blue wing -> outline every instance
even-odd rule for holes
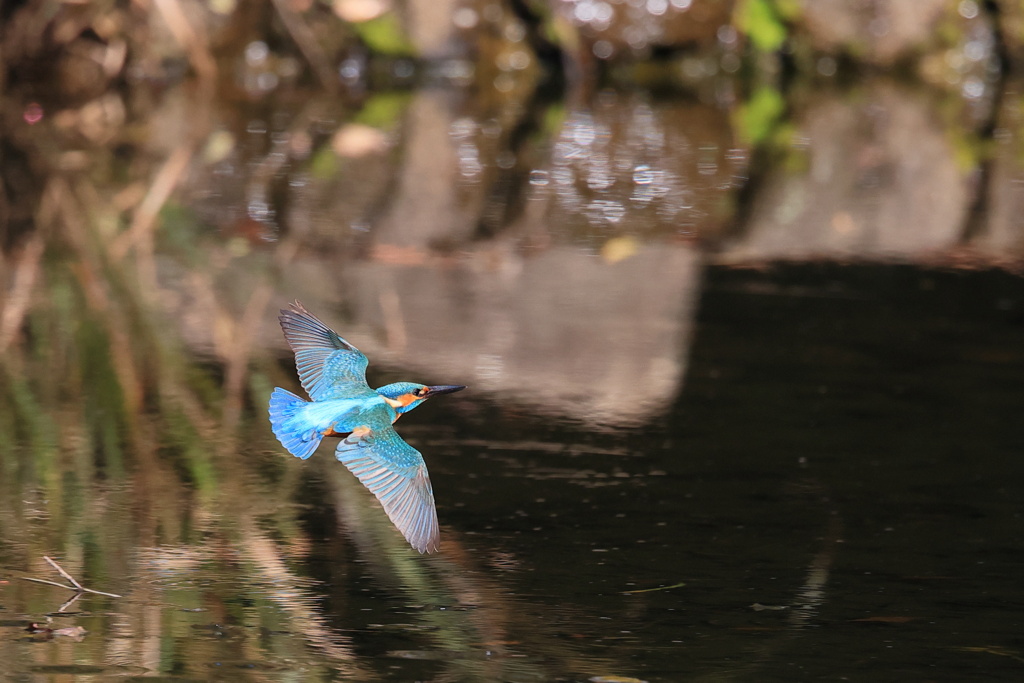
[[[376,430],[361,426],[340,442],[336,450],[336,457],[378,498],[391,521],[417,551],[429,553],[439,549],[439,528],[433,494],[424,460],[419,452],[404,441],[390,425]]]
[[[337,334],[311,313],[300,302],[296,301],[290,305],[290,310],[281,310],[279,320],[287,340],[295,355],[297,369],[302,386],[313,401],[349,396],[353,388],[367,388],[365,373],[368,361],[365,355]]]

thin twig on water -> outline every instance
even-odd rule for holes
[[[83,590],[81,585],[54,560],[47,556],[44,556],[44,560],[57,570],[59,574],[68,580],[73,586],[79,590]]]
[[[25,580],[59,587],[75,591],[79,593],[89,593],[118,598],[124,597],[121,595],[90,589],[83,586],[60,566],[57,562],[47,556],[43,556],[45,560],[59,572],[61,576],[70,581],[72,585],[67,585],[48,580],[29,577],[20,577]],[[65,607],[73,602],[77,597],[65,604]]]
[[[50,585],[72,590],[79,590],[73,586],[68,586],[64,584],[53,581],[42,579],[35,578],[31,577],[19,577],[24,580],[44,584]]]

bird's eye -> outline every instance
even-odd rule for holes
[[[426,395],[426,390],[425,388],[421,388],[414,391],[414,395],[418,397],[422,397]]]

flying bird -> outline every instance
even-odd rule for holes
[[[294,352],[299,379],[310,400],[306,400],[282,388],[275,388],[269,400],[269,415],[274,435],[291,454],[302,459],[309,458],[325,436],[340,438],[334,454],[378,499],[392,522],[414,548],[421,553],[435,552],[439,546],[439,528],[432,489],[423,456],[400,437],[393,427],[394,422],[432,396],[455,392],[466,388],[460,385],[429,386],[410,382],[397,382],[371,390],[366,381],[367,357],[312,314],[296,300],[288,310],[281,310],[279,320],[287,341]]]

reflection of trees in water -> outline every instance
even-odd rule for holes
[[[214,165],[203,156],[210,148],[208,109],[194,109],[198,117],[179,146],[161,156],[159,135],[140,141],[129,127],[113,130],[109,148],[99,145],[83,154],[74,149],[51,153],[44,144],[71,144],[48,118],[21,145],[35,164],[33,181],[42,188],[36,197],[22,197],[35,219],[35,231],[13,236],[3,262],[10,284],[0,313],[4,380],[0,393],[0,450],[5,468],[1,517],[5,537],[24,540],[6,546],[4,564],[34,570],[41,555],[58,552],[66,566],[84,578],[102,578],[127,594],[125,601],[105,606],[121,620],[115,627],[96,619],[85,624],[98,637],[94,660],[163,671],[168,664],[197,672],[225,661],[274,663],[279,656],[309,662],[303,648],[311,644],[324,664],[360,678],[368,674],[345,636],[329,625],[316,602],[316,590],[292,567],[303,562],[311,545],[293,501],[302,499],[301,463],[284,461],[265,427],[262,407],[269,388],[289,375],[260,345],[258,331],[273,315],[274,279],[299,250],[298,235],[282,233],[271,256],[262,245],[271,225],[254,235],[226,225],[220,235],[203,235],[174,196],[197,169]],[[441,624],[426,624],[430,647],[455,647],[465,652],[494,629],[510,605],[490,600],[487,610],[453,610]],[[239,166],[256,171],[235,181],[250,191],[254,182],[278,183],[280,177],[266,165],[294,174],[293,157],[280,161],[281,145],[272,145],[257,164],[239,154]],[[404,569],[409,597],[421,603],[435,593],[437,577],[407,559]],[[268,654],[261,632],[283,630],[291,633],[286,653]],[[229,645],[206,646],[192,642],[211,623]],[[198,329],[204,355],[196,357],[181,334]],[[488,595],[468,574],[460,578],[462,592]],[[41,592],[23,589],[24,600],[47,600]],[[70,158],[83,165],[69,170],[53,162]],[[8,662],[18,659],[17,644],[9,644]],[[203,609],[199,618],[179,608]],[[544,650],[556,658],[558,645]],[[367,554],[384,551],[372,544]]]

